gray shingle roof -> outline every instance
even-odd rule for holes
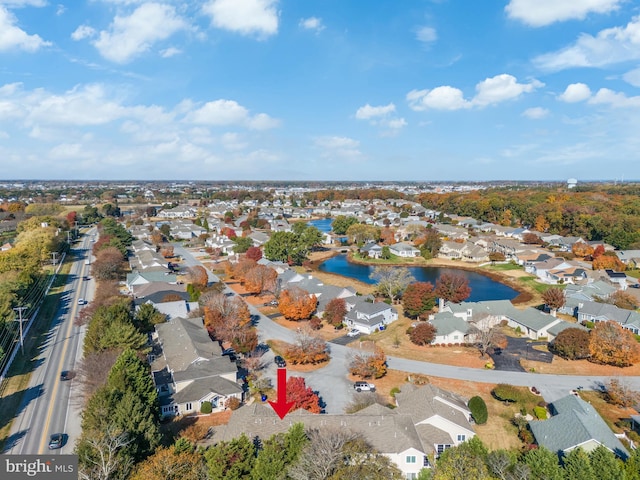
[[[156,325],[156,330],[163,349],[164,354],[170,367],[174,372],[186,370],[188,366],[199,358],[208,359],[220,356],[222,352],[220,346],[215,342],[210,339],[202,323],[202,318],[176,318],[169,322]]]
[[[591,440],[595,440],[610,449],[617,455],[623,458],[628,458],[628,452],[591,405],[574,395],[568,395],[550,404],[552,410],[558,412],[549,419],[532,421],[529,424],[538,444],[544,446],[555,453],[569,450]]]

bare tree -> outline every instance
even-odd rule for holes
[[[120,351],[116,350],[103,350],[105,351],[92,352],[85,355],[79,363],[76,376],[76,381],[80,384],[84,403],[95,393],[95,391],[100,387],[105,384],[110,370],[119,356]]]
[[[500,331],[498,327],[492,325],[490,317],[487,316],[481,319],[475,324],[477,331],[474,335],[475,344],[478,348],[483,358],[486,355],[490,349],[497,347],[504,348],[507,343],[507,337]]]
[[[405,290],[407,286],[415,280],[415,279],[406,268],[386,266],[379,266],[374,268],[372,273],[370,274],[370,278],[378,281],[377,287],[379,292],[383,295],[387,297],[393,302]]]
[[[126,479],[133,465],[133,459],[127,455],[119,455],[120,450],[124,448],[133,442],[127,432],[121,432],[113,426],[109,426],[103,435],[88,436],[85,438],[86,446],[93,450],[93,455],[81,455],[81,460],[78,474],[80,479],[85,480],[99,480]]]
[[[297,462],[288,470],[288,476],[295,480],[323,480],[329,478],[334,473],[343,457],[343,449],[347,443],[355,440],[359,436],[348,430],[326,429],[320,430],[314,429],[307,432],[309,442],[302,452]]]

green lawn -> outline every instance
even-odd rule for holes
[[[504,271],[519,270],[523,270],[523,267],[519,265],[510,262],[508,263],[502,263],[487,265],[483,266],[488,270],[493,271]]]
[[[371,265],[397,265],[406,264],[410,266],[414,266],[427,265],[427,261],[422,257],[399,257],[395,255],[391,254],[391,257],[389,259],[385,259],[365,258],[356,253],[354,253],[352,258],[357,261],[365,262]]]
[[[538,277],[528,276],[524,277],[518,278],[518,281],[526,285],[541,294],[553,287],[562,289],[566,288],[566,285],[552,285],[540,283],[536,278]]]

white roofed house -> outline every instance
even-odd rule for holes
[[[214,412],[224,409],[228,400],[232,397],[243,400],[243,389],[237,381],[237,365],[227,356],[223,356],[221,348],[218,343],[211,340],[202,323],[202,318],[174,318],[168,322],[156,325],[152,336],[153,344],[150,360],[154,383],[158,391],[162,417],[178,415],[199,413],[204,402],[211,402]]]
[[[404,242],[400,242],[389,246],[390,253],[400,257],[420,257],[420,250],[413,246]]]
[[[370,334],[378,330],[384,329],[386,325],[398,319],[398,314],[395,308],[383,302],[377,302],[373,303],[365,301],[359,301],[345,316],[345,325],[366,334]]]

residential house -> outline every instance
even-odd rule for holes
[[[530,421],[529,425],[537,443],[562,456],[577,448],[581,448],[587,453],[592,451],[601,445],[605,447],[622,459],[628,458],[629,453],[616,436],[607,425],[591,404],[574,395],[568,395],[549,404],[549,409],[552,414],[550,419]]]
[[[577,318],[579,305],[586,301],[593,301],[597,298],[606,299],[614,292],[618,290],[615,287],[604,281],[599,280],[588,284],[578,285],[568,284],[565,288],[565,304],[558,309],[558,313],[568,314]]]
[[[369,258],[373,258],[377,259],[381,257],[382,251],[382,246],[374,242],[369,242],[359,249],[361,254],[366,254]]]
[[[197,208],[187,205],[179,205],[175,207],[170,209],[164,209],[159,212],[156,216],[163,218],[171,218],[169,219],[178,218],[195,218],[197,214]]]
[[[534,308],[530,307],[523,310],[513,309],[508,315],[507,325],[512,328],[520,330],[522,334],[534,340],[545,338],[549,339],[549,329],[562,322],[562,320],[540,311]]]
[[[420,250],[409,244],[404,242],[400,242],[389,246],[389,250],[391,254],[401,257],[420,257]]]
[[[436,334],[434,339],[431,343],[435,345],[464,344],[473,342],[474,336],[478,331],[476,327],[457,316],[449,312],[437,313],[428,321],[436,328]]]
[[[383,302],[376,302],[358,301],[351,310],[346,313],[344,323],[349,327],[366,334],[370,334],[376,331],[384,329],[386,325],[398,319],[398,314],[395,308]]]
[[[243,389],[237,381],[237,365],[227,356],[223,356],[220,344],[211,340],[203,325],[203,321],[201,317],[187,318],[180,317],[161,324],[157,324],[152,339],[151,368],[155,386],[158,390],[162,416],[169,416],[199,413],[204,402],[211,402],[214,411],[222,411],[231,397],[243,400]]]
[[[589,301],[585,301],[578,306],[577,317],[579,322],[591,322],[614,321],[618,323],[623,327],[631,331],[635,334],[640,334],[640,313],[632,310],[622,309],[610,304]]]
[[[140,271],[136,270],[126,275],[125,284],[130,293],[135,293],[135,288],[142,285],[159,284],[160,288],[164,288],[166,290],[166,285],[175,285],[177,282],[177,275],[169,273],[165,271]],[[175,289],[171,288],[173,294],[173,290],[182,291],[179,287]]]
[[[418,387],[408,384],[402,387],[402,391],[396,395],[397,408],[393,409],[377,404],[372,405],[353,414],[311,414],[301,409],[289,413],[285,421],[279,420],[272,408],[260,403],[245,406],[233,412],[228,424],[216,428],[211,438],[204,443],[213,445],[245,435],[250,438],[266,439],[276,434],[285,432],[294,424],[301,423],[308,429],[349,431],[362,436],[376,451],[388,457],[401,471],[406,479],[416,479],[423,468],[430,468],[429,457],[436,457],[448,448],[456,446],[476,435],[470,422],[470,412],[463,398],[430,385]]]
[[[134,275],[130,285],[127,285],[131,294],[133,295],[135,304],[140,304],[150,302],[156,304],[164,303],[166,298],[179,298],[185,301],[189,301],[190,297],[186,290],[186,285],[183,283],[169,282],[166,280],[152,280],[154,277],[141,275],[137,277]],[[141,280],[151,280],[146,282]]]
[[[619,250],[615,252],[620,261],[626,265],[630,268],[640,268],[640,250]]]

